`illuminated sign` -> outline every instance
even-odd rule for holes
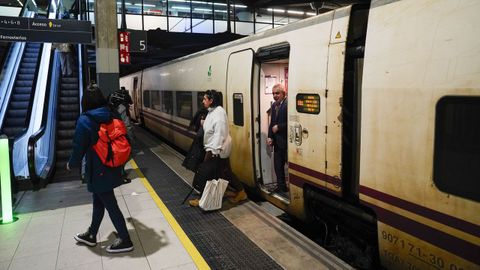
[[[16,17],[0,16],[0,41],[8,41],[15,42],[19,41],[24,42],[45,42],[68,43],[84,43],[88,44],[92,43],[92,29],[90,21],[81,21],[64,19],[64,20],[45,19],[33,18]]]
[[[317,94],[297,94],[296,97],[296,108],[297,112],[301,113],[314,114],[319,114],[320,110],[320,96]]]
[[[130,58],[130,33],[126,31],[122,31],[120,32],[119,33],[119,56],[120,64],[129,64],[131,63]]]
[[[0,138],[0,155],[2,162],[0,162],[0,181],[1,203],[1,210],[2,214],[0,224],[6,224],[15,221],[15,218],[13,217],[12,204],[12,197],[10,169],[9,146],[8,137],[7,139],[5,135]]]

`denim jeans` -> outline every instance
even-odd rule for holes
[[[106,208],[114,226],[118,233],[119,237],[123,240],[130,240],[124,217],[121,211],[118,206],[113,190],[101,193],[93,193],[93,206],[92,221],[90,227],[90,234],[97,235],[104,214]]]

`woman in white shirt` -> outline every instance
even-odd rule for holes
[[[247,194],[246,194],[242,184],[233,174],[230,167],[229,159],[231,143],[229,139],[229,126],[226,112],[220,104],[221,100],[220,94],[214,90],[207,90],[204,95],[202,103],[208,109],[208,113],[203,123],[204,137],[204,147],[206,152],[204,162],[208,161],[212,159],[216,159],[217,172],[216,176],[229,181],[229,186],[236,191],[232,192],[228,190],[226,194],[231,202],[236,203],[247,199]],[[190,206],[198,206],[199,202],[199,199],[194,199],[189,201]]]

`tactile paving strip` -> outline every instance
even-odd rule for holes
[[[276,262],[265,253],[217,211],[211,212],[204,212],[196,206],[196,208],[188,206],[188,201],[182,205],[180,204],[191,188],[165,164],[141,143],[137,142],[134,147],[138,150],[142,150],[144,154],[133,156],[140,169],[174,217],[212,269],[282,269]]]

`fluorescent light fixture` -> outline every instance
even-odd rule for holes
[[[283,13],[286,11],[282,9],[276,9],[268,8],[267,10],[271,12],[271,11],[279,13]]]
[[[318,15],[316,13],[312,12],[308,12],[305,14],[309,16],[313,16]]]
[[[189,1],[183,0],[169,0],[169,2],[179,2],[184,3]]]
[[[201,11],[208,12],[212,12],[212,10],[211,9],[201,8],[194,8],[194,11]]]
[[[231,4],[231,6],[233,6],[241,8],[247,8],[247,6],[238,4]],[[214,5],[223,6],[227,6],[227,4],[225,3],[216,3],[215,1]]]
[[[302,15],[305,13],[301,11],[287,10],[287,13],[290,14]]]
[[[156,7],[156,5],[152,4],[143,4],[144,7]]]
[[[186,10],[190,10],[190,7],[178,6],[172,6],[171,9]]]
[[[225,10],[215,10],[215,12],[220,13],[227,13],[227,11]]]

